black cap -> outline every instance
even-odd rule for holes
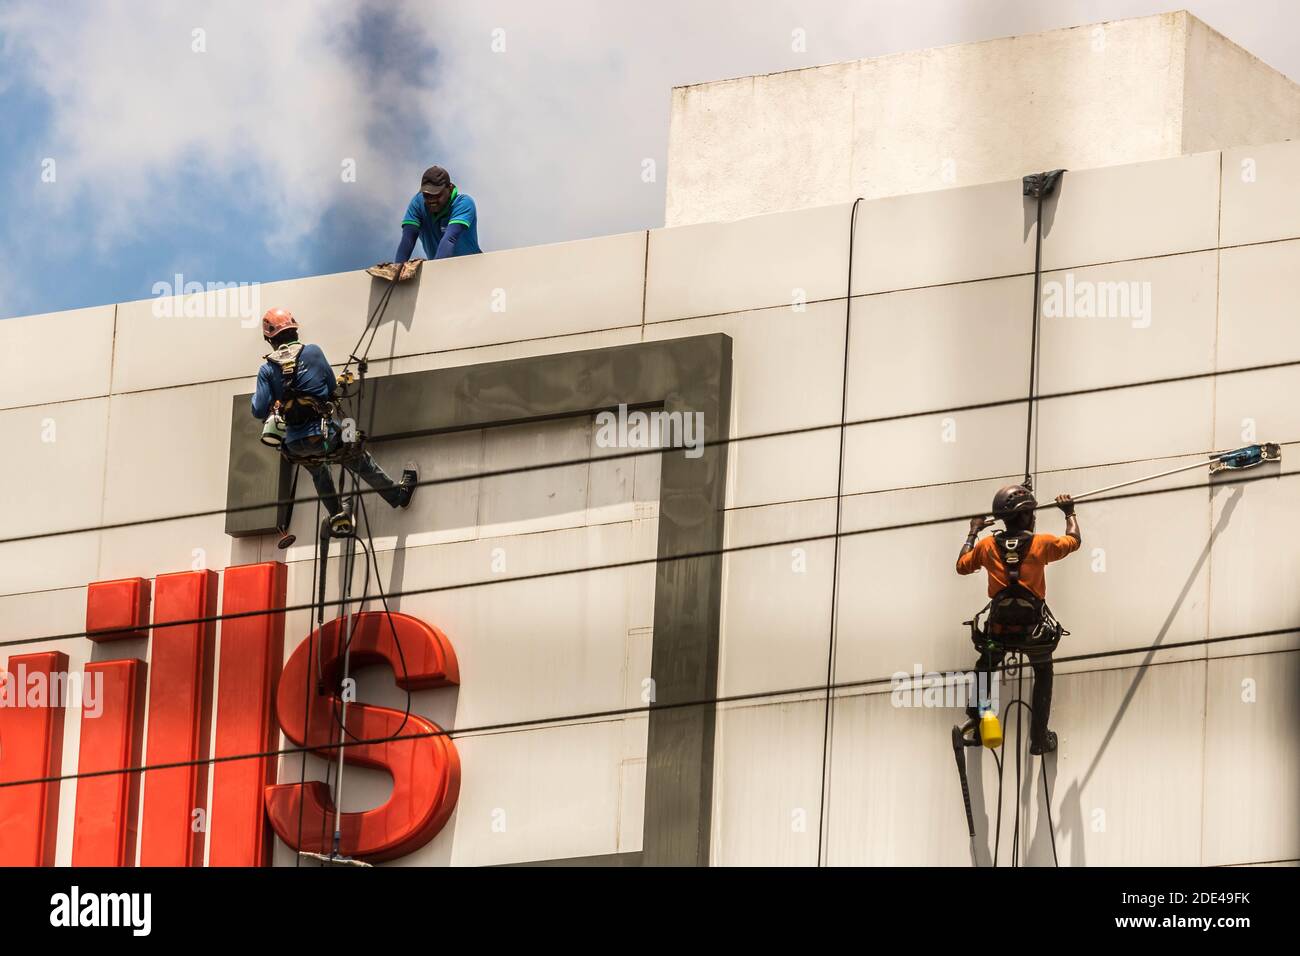
[[[442,167],[435,165],[430,167],[423,173],[421,185],[421,192],[435,194],[450,184],[450,178],[448,172]]]

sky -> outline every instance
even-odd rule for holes
[[[342,2],[338,0],[156,0],[61,2],[52,17],[48,0],[0,1],[0,318],[148,298],[158,282],[262,282],[357,269],[394,257],[403,213],[425,167],[438,162],[478,204],[480,241],[485,251],[662,226],[670,93],[675,86],[1186,8],[1291,78],[1300,79],[1300,20],[1294,0],[710,0],[519,0]],[[806,50],[791,50],[795,29],[804,30]],[[653,182],[642,175],[652,159]]]

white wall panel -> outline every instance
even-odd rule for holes
[[[98,526],[102,515],[106,448],[110,400],[103,398],[0,410],[0,435],[4,436],[8,466],[0,471],[0,501],[4,501],[5,517],[2,534],[6,538],[49,531]]]
[[[45,537],[25,541],[0,543],[0,593],[10,594],[68,588],[83,587],[95,578],[99,561],[100,544],[98,531]]]
[[[958,516],[983,510],[1002,479],[986,482],[959,483],[880,494],[858,495],[845,500],[840,565],[839,619],[835,679],[840,682],[876,679],[920,666],[923,671],[967,666],[975,658],[967,628],[961,624],[987,603],[984,575],[960,577],[954,567],[968,529],[968,520]],[[945,518],[954,517],[955,521],[878,531],[869,530]],[[924,594],[915,589],[919,579],[925,581]]]
[[[0,408],[52,403],[107,395],[110,387],[114,346],[114,304],[69,311],[11,318],[0,321]]]
[[[853,256],[853,295],[1026,273],[1033,271],[1034,255],[1033,219],[1018,180],[872,200],[860,204]]]
[[[1293,633],[1247,641],[1230,641],[1208,647],[1211,656],[1226,656],[1300,646],[1300,594],[1295,586],[1300,577],[1300,551],[1289,545],[1300,532],[1300,509],[1295,505],[1300,486],[1297,463],[1285,459],[1298,453],[1294,445],[1284,449],[1284,476],[1216,488],[1212,500],[1214,521],[1221,529],[1210,562],[1210,635],[1215,637],[1291,628]],[[1244,474],[1253,478],[1262,472],[1258,469]]]
[[[1217,252],[1213,251],[1104,265],[1043,274],[1039,392],[1051,393],[1207,372],[1213,369],[1216,329]]]
[[[463,770],[461,795],[453,822],[431,845],[403,861],[418,866],[422,855],[436,851],[439,841],[452,839],[452,865],[486,865],[615,853],[618,849],[621,805],[620,767],[624,751],[623,720],[456,738]],[[640,718],[640,732],[644,741],[646,722]]]
[[[1045,400],[1038,404],[1034,465],[1040,471],[1086,467],[1101,464],[1205,453],[1212,449],[1211,411],[1214,400],[1215,379],[1205,378]]]
[[[104,503],[104,522],[132,521],[224,508],[226,501],[232,395],[252,391],[247,381],[233,381],[113,396],[110,407]]]
[[[420,267],[418,299],[400,309],[394,298],[377,335],[373,355],[406,355],[641,325],[646,233],[637,232],[428,262]],[[357,334],[365,321],[364,315],[356,324]]]
[[[1217,246],[1219,206],[1219,152],[1210,152],[1131,165],[1066,171],[1053,197],[1044,200],[1043,268],[1049,270],[1207,249]]]
[[[801,313],[786,307],[650,325],[645,329],[647,342],[721,332],[733,337],[733,383],[731,432],[732,482],[728,492],[728,507],[744,507],[834,494],[838,464],[838,427],[831,427],[799,435],[746,440],[750,436],[791,429],[839,426],[843,372],[845,303],[841,300],[811,304]]]
[[[719,866],[811,866],[817,863],[825,702],[821,697],[758,704],[736,704],[720,707],[717,718],[712,865]]]
[[[1013,398],[1027,394],[1033,295],[1032,275],[973,282],[969,282],[860,297],[853,300],[848,413],[849,420],[905,414]]]
[[[268,348],[261,335],[260,317],[268,308],[279,307],[291,310],[300,324],[302,340],[319,344],[330,361],[341,367],[365,326],[370,307],[386,284],[359,271],[255,285],[244,293],[216,292],[170,299],[148,299],[119,304],[113,364],[113,388],[116,393],[248,377],[250,381],[245,390],[251,391],[251,382]]]
[[[962,709],[896,705],[890,693],[878,692],[840,697],[835,702],[827,823],[829,850],[827,862],[833,866],[923,865],[970,866],[972,853],[950,741],[951,726],[964,720]],[[977,852],[981,866],[991,861],[997,780],[993,760],[989,752],[973,748],[968,768],[977,833],[988,844]],[[1004,806],[1003,849],[1009,848],[1012,816]]]
[[[1285,241],[1221,250],[1220,255],[1218,369],[1232,369],[1300,359],[1300,308],[1295,297],[1295,277],[1300,274],[1300,241]]]
[[[833,498],[762,507],[729,511],[724,547],[735,550],[725,556],[719,693],[726,696],[818,685],[825,682],[830,623],[832,570],[834,547],[835,505]],[[793,541],[781,546],[759,547],[774,541]],[[798,540],[805,536],[823,538],[812,541]]]
[[[647,323],[845,297],[846,284],[851,203],[755,217],[727,223],[710,223],[650,231],[646,307]]]
[[[1022,403],[982,409],[921,416],[849,427],[846,433],[844,494],[859,494],[978,479],[1004,474],[1023,460],[1026,410]]]
[[[1222,202],[1222,244],[1226,246],[1300,236],[1300,190],[1295,189],[1300,177],[1300,142],[1291,141],[1266,145],[1240,147],[1223,151]]]
[[[1211,866],[1289,860],[1300,857],[1300,748],[1297,744],[1296,701],[1300,694],[1300,652],[1214,660],[1209,663],[1209,681],[1206,693],[1207,720],[1202,864]]]
[[[1205,770],[1205,662],[1196,661],[1141,668],[1128,668],[1056,676],[1051,723],[1060,740],[1057,757],[1047,765],[1061,866],[1185,866],[1202,864],[1200,833],[1202,815],[1201,788]],[[1035,779],[1025,803],[1029,833],[1035,835],[1031,860],[1036,865],[1051,865],[1050,845],[1045,838],[1041,773],[1037,758],[1027,764]]]

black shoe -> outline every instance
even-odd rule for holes
[[[954,726],[954,742],[959,738],[964,747],[976,747],[981,745],[982,741],[978,717],[971,717],[963,724]]]
[[[399,484],[399,491],[395,508],[407,508],[417,487],[419,477],[418,466],[414,461],[406,462]]]
[[[1043,739],[1031,741],[1030,753],[1033,755],[1041,755],[1056,751],[1058,740],[1057,736],[1055,732],[1048,730]]]

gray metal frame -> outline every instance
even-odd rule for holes
[[[715,705],[686,703],[716,696],[724,529],[732,368],[731,337],[716,334],[378,377],[367,381],[365,432],[372,442],[591,414],[622,404],[704,414],[706,444],[700,458],[688,458],[681,449],[662,452],[651,677],[657,694],[649,713],[643,851],[565,860],[540,861],[532,865],[709,865]],[[249,395],[233,398],[227,509],[288,498],[290,468],[260,442],[261,424],[249,415]],[[269,506],[227,513],[226,532],[235,537],[274,532],[281,514]]]

